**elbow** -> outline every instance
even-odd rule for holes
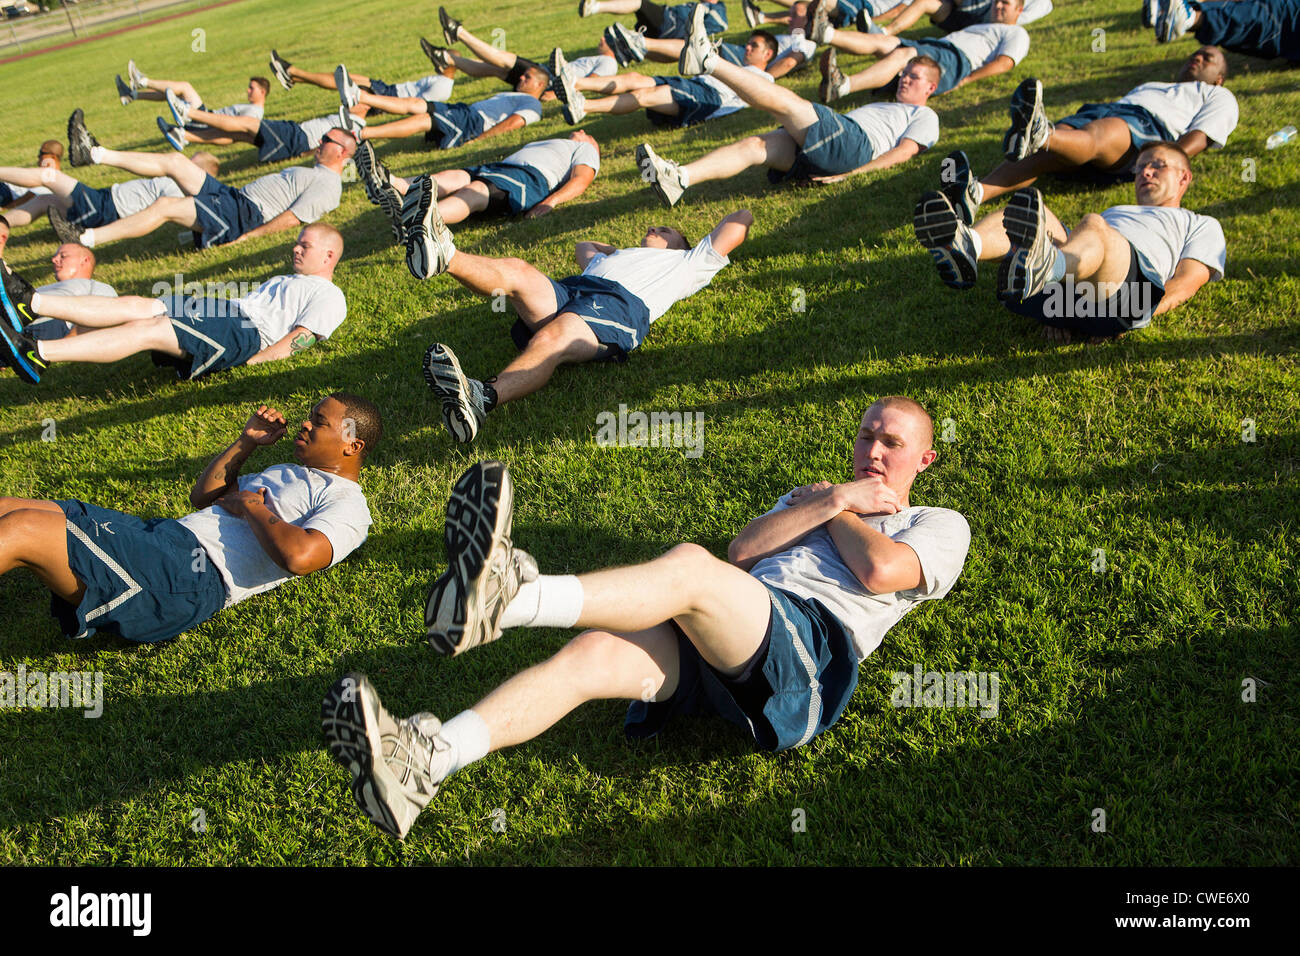
[[[727,558],[729,563],[747,572],[757,561],[757,556],[752,555],[740,538],[732,539],[728,547]]]
[[[319,569],[310,562],[299,556],[287,556],[283,566],[290,574],[300,577],[308,575]]]
[[[206,507],[208,503],[197,487],[191,490],[189,497],[189,501],[192,508],[196,510],[200,510]]]

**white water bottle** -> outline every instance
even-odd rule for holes
[[[1287,126],[1275,132],[1269,136],[1266,142],[1266,149],[1270,150],[1279,147],[1294,138],[1297,134],[1297,128],[1293,125],[1287,125]]]

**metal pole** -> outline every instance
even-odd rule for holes
[[[77,35],[76,28],[70,11],[65,1],[66,0],[60,0],[60,3],[67,17],[71,31],[75,38]]]

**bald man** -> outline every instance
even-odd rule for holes
[[[152,351],[155,364],[174,367],[179,378],[188,379],[241,365],[286,359],[329,336],[343,323],[348,309],[344,295],[331,279],[343,251],[343,238],[336,228],[319,222],[303,229],[292,248],[293,275],[278,275],[262,283],[251,294],[231,299],[174,290],[166,281],[154,285],[155,298],[128,296],[110,300],[91,296],[48,297],[37,292],[24,295],[22,305],[38,316],[67,321],[88,330],[74,337],[45,342],[0,326],[0,354],[27,383],[38,384],[52,362],[110,363],[143,351]]]
[[[630,699],[624,730],[634,739],[655,736],[675,715],[717,714],[739,726],[755,749],[777,751],[804,745],[837,722],[855,691],[860,663],[879,646],[888,630],[923,601],[941,599],[956,584],[971,541],[968,523],[956,510],[912,505],[911,484],[936,460],[930,415],[912,399],[892,395],[874,402],[862,416],[853,448],[851,481],[819,481],[793,489],[731,540],[726,561],[695,544],[680,544],[648,563],[578,575],[542,575],[534,558],[512,544],[512,480],[501,462],[477,463],[455,485],[447,509],[448,568],[429,591],[425,615],[428,638],[436,651],[454,655],[502,637],[505,629],[587,627],[556,655],[509,680],[445,724],[427,712],[397,722],[383,707],[374,686],[361,674],[348,675],[336,684],[322,705],[323,725],[330,751],[353,774],[352,793],[365,815],[385,832],[402,838],[447,777],[489,753],[537,737],[587,700]]]
[[[48,188],[42,185],[31,187],[23,187],[18,184],[7,182],[0,176],[0,208],[7,208],[11,213],[18,207],[24,206],[35,198],[48,194]],[[63,144],[56,140],[48,140],[41,144],[38,153],[37,168],[59,170],[64,153]],[[14,225],[21,225],[10,215],[9,220]]]

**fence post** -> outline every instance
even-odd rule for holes
[[[70,11],[65,1],[66,0],[60,0],[60,3],[67,17],[71,31],[75,39],[77,35],[76,28]]]

